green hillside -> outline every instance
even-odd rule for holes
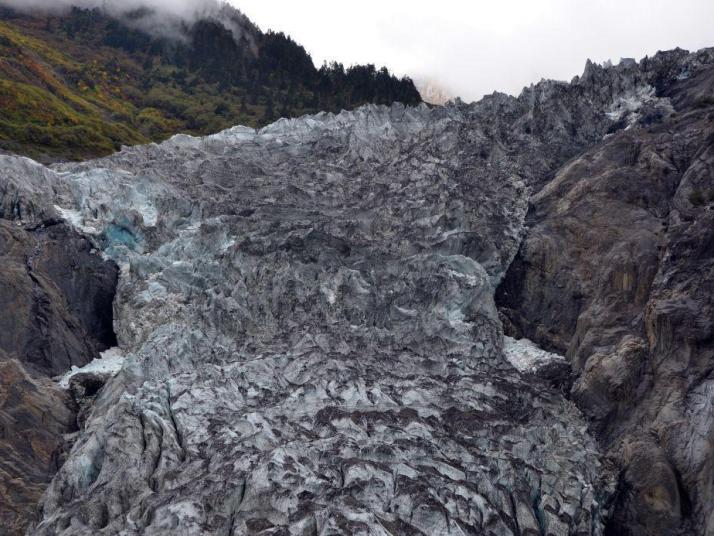
[[[185,38],[179,39],[152,36],[132,27],[131,16],[141,17],[141,11],[119,21],[98,10],[75,9],[61,16],[19,14],[8,8],[0,8],[0,150],[24,154],[43,161],[84,159],[109,154],[124,145],[160,141],[176,133],[207,134],[238,124],[260,127],[280,117],[292,117],[321,110],[338,111],[370,102],[388,104],[397,101],[412,104],[421,100],[411,80],[394,78],[387,70],[368,65],[346,68],[336,63],[317,69],[304,49],[283,34],[261,32],[238,12],[232,9],[235,24],[241,24],[240,40],[226,26],[225,21],[206,19],[181,28]]]

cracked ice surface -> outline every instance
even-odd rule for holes
[[[96,242],[122,266],[116,305],[115,326],[124,360],[122,369],[103,389],[72,452],[46,493],[36,534],[419,534],[513,534],[519,531],[600,534],[603,504],[613,489],[581,415],[545,381],[514,369],[503,353],[503,334],[493,300],[494,290],[519,247],[529,197],[526,183],[537,159],[505,157],[486,135],[493,108],[519,110],[516,100],[498,96],[480,108],[457,105],[444,108],[365,107],[356,111],[284,120],[259,131],[239,127],[204,139],[178,135],[162,144],[131,148],[103,160],[33,170],[62,194],[51,201],[71,223],[96,229]],[[483,151],[494,154],[486,166]]]
[[[626,120],[628,126],[625,128],[630,128],[641,119],[643,110],[649,109],[650,111],[655,110],[660,114],[666,116],[674,112],[674,109],[668,99],[658,98],[653,87],[649,86],[639,87],[622,95],[613,102],[606,114],[608,118],[614,121]]]

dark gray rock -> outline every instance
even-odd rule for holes
[[[0,220],[0,368],[0,520],[3,534],[22,534],[35,516],[37,502],[62,461],[69,444],[64,436],[77,430],[76,415],[77,407],[70,395],[47,378],[61,373],[73,366],[81,366],[98,356],[100,351],[117,343],[112,327],[114,294],[118,275],[116,264],[103,259],[88,240],[69,226],[57,220],[49,220],[44,223]],[[17,207],[26,207],[25,201],[18,201]]]
[[[35,518],[37,504],[54,474],[63,462],[69,447],[66,435],[76,432],[75,411],[73,402],[68,394],[47,379],[30,378],[19,361],[11,359],[0,350],[0,513],[1,533],[11,536],[24,534],[26,528]]]
[[[83,428],[92,409],[96,398],[99,394],[101,390],[112,375],[108,373],[88,372],[80,372],[71,376],[68,381],[68,388],[77,408],[77,423],[79,428]]]
[[[577,376],[571,394],[582,410],[595,421],[601,442],[622,467],[622,480],[612,523],[612,534],[710,534],[714,529],[714,498],[709,477],[714,451],[711,434],[714,427],[714,339],[712,330],[714,281],[714,68],[701,67],[673,80],[657,79],[658,95],[671,101],[674,111],[661,123],[640,122],[608,139],[564,166],[550,183],[531,200],[527,236],[496,297],[509,330],[568,356]],[[664,56],[671,73],[680,70],[672,56],[684,57],[676,52]]]
[[[69,226],[57,220],[25,228],[17,222],[0,219],[0,288],[0,349],[12,358],[18,359],[33,376],[54,376],[64,372],[73,366],[82,366],[116,343],[113,327],[113,301],[118,275],[117,267],[113,262],[104,260],[89,241]]]

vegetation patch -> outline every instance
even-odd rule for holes
[[[282,117],[294,117],[323,110],[338,112],[368,103],[389,104],[397,101],[412,105],[421,101],[411,79],[400,79],[372,65],[347,67],[337,63],[316,68],[305,49],[281,33],[264,33],[248,23],[250,30],[238,42],[230,31],[217,21],[203,20],[186,29],[186,42],[152,37],[107,16],[101,11],[75,8],[63,16],[22,15],[5,8],[0,11],[0,148],[46,161],[83,159],[107,155],[124,145],[161,141],[177,133],[205,135],[239,124],[258,128]]]

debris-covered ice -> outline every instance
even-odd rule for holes
[[[83,221],[100,229],[103,252],[123,264],[115,304],[114,328],[122,349],[132,356],[101,392],[72,451],[45,494],[35,534],[48,535],[65,531],[146,534],[189,533],[472,534],[552,533],[602,535],[604,514],[616,488],[583,416],[556,390],[524,373],[563,359],[523,341],[504,340],[493,293],[522,243],[530,191],[539,191],[567,159],[601,140],[612,127],[618,106],[628,114],[652,94],[638,67],[590,67],[576,83],[544,82],[526,89],[519,98],[497,93],[471,105],[456,103],[442,107],[366,106],[347,112],[281,120],[258,131],[238,127],[206,138],[179,136],[160,144],[132,147],[98,161],[57,165],[60,176],[16,162],[15,169],[37,176],[36,188],[20,175],[6,197],[40,213],[48,184],[56,183],[51,203],[79,211]],[[122,365],[116,351],[90,366],[113,372]],[[77,478],[89,465],[91,478]]]

